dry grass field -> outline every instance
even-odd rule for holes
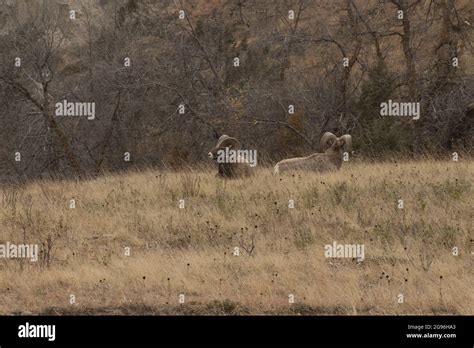
[[[344,165],[339,173],[272,176],[270,168],[260,168],[252,179],[226,180],[214,179],[215,170],[210,168],[192,169],[180,172],[147,170],[110,175],[83,181],[40,181],[17,187],[3,187],[0,192],[0,243],[39,243],[40,257],[36,264],[24,259],[0,259],[0,314],[344,314],[474,314],[474,243],[473,239],[474,203],[474,161],[445,162],[424,160],[417,162],[383,163],[352,163]],[[324,257],[324,245],[334,243],[365,244],[365,260],[361,262],[348,258],[334,259]],[[398,207],[398,199],[403,199],[403,210]],[[459,255],[453,256],[453,247],[458,247]],[[289,200],[294,200],[294,208],[289,208]],[[71,199],[75,199],[75,208],[71,208]],[[399,294],[403,294],[403,303],[399,303]],[[239,256],[233,255],[238,247]]]

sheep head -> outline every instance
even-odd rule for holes
[[[217,160],[218,154],[219,156],[219,151],[225,151],[226,146],[230,149],[237,150],[241,148],[241,144],[240,143],[236,138],[230,137],[227,135],[222,135],[219,139],[217,145],[208,153],[208,157],[213,160]]]
[[[216,162],[218,166],[218,170],[217,177],[226,178],[236,178],[250,175],[250,168],[249,163],[245,162],[241,163],[229,163],[220,161],[219,158],[224,152],[232,150],[233,151],[237,151],[241,149],[241,144],[236,138],[230,137],[227,135],[222,135],[219,139],[217,145],[208,153],[208,157]]]
[[[338,149],[342,148],[344,153],[345,152],[352,153],[352,140],[351,135],[347,134],[343,135],[339,138],[331,132],[325,132],[322,137],[320,142],[321,150],[324,152],[333,146]]]

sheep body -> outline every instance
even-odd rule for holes
[[[230,137],[227,135],[222,135],[219,139],[217,144],[208,154],[209,158],[213,160],[217,163],[218,169],[217,177],[232,179],[242,177],[247,177],[253,174],[249,161],[242,154],[243,150],[240,150],[240,142],[235,138]],[[232,163],[219,161],[220,155],[231,152],[229,150],[236,151],[235,156]]]
[[[333,162],[337,162],[337,158],[330,157],[325,153],[316,153],[309,156],[296,158],[285,159],[277,163],[274,168],[274,174],[278,174],[282,172],[294,170],[302,170],[323,172],[328,171],[335,171],[339,169],[340,165],[339,166]]]
[[[215,177],[228,178],[234,179],[232,178],[246,177],[251,176],[252,173],[250,168],[250,164],[247,162],[243,163],[218,163],[218,172]]]
[[[306,157],[302,157],[285,159],[277,163],[274,168],[274,174],[278,174],[285,172],[299,170],[303,170],[319,172],[338,171],[342,165],[342,159],[345,145],[351,149],[351,139],[350,135],[345,135],[339,138],[337,138],[333,135],[329,148],[324,151],[324,153],[315,153]],[[327,144],[327,138],[326,134],[331,134],[333,133],[326,133],[321,142]]]

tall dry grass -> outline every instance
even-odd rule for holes
[[[35,264],[25,260],[0,259],[0,313],[177,314],[181,313],[384,314],[434,314],[447,313],[474,314],[474,244],[473,240],[474,202],[474,162],[440,162],[427,160],[418,162],[374,164],[354,163],[346,165],[337,173],[322,174],[304,173],[293,176],[272,176],[270,168],[263,168],[251,179],[225,181],[214,178],[214,172],[202,169],[179,172],[140,171],[77,182],[40,181],[21,187],[1,189],[0,243],[39,243],[41,251],[40,260]],[[329,259],[324,257],[324,245],[333,243],[365,244],[365,261],[358,263],[351,259]],[[398,199],[404,200],[404,209],[397,209]],[[453,256],[452,247],[459,247],[459,256]],[[76,209],[70,209],[70,199],[75,199]],[[398,303],[398,294],[404,294],[404,303]],[[288,207],[289,199],[295,201],[294,209]],[[76,304],[70,304],[70,294],[75,296]],[[184,294],[184,304],[179,303],[179,294]],[[289,294],[294,295],[295,303],[289,303]],[[232,255],[237,246],[241,255]],[[130,248],[130,256],[125,255],[126,247]],[[179,208],[181,198],[186,207]]]

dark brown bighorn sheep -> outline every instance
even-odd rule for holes
[[[236,138],[230,137],[227,135],[222,135],[219,139],[217,145],[208,153],[208,157],[216,162],[218,166],[218,172],[215,177],[230,178],[234,178],[245,177],[251,175],[251,166],[247,159],[243,155],[247,150],[241,150],[241,144]]]
[[[352,140],[349,134],[344,135],[338,138],[333,133],[325,132],[321,139],[320,146],[324,153],[315,153],[309,156],[296,158],[285,159],[277,163],[274,168],[274,174],[278,174],[284,172],[298,170],[304,170],[322,172],[339,170],[342,164],[344,152],[351,153],[352,149]]]

